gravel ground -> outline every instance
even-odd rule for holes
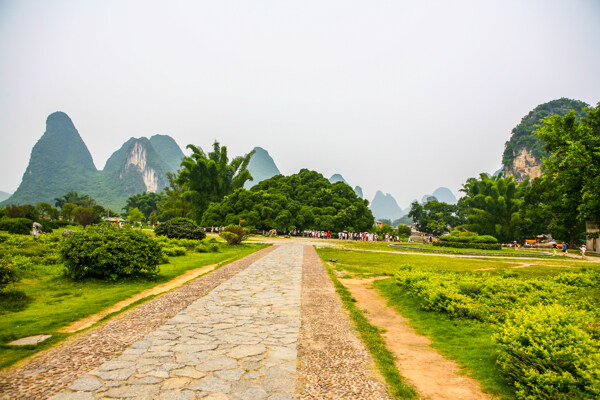
[[[393,398],[387,394],[387,386],[375,368],[373,360],[362,341],[358,339],[349,319],[348,313],[343,307],[320,259],[313,247],[305,245],[302,281],[301,324],[298,348],[298,359],[297,386],[300,399],[346,399],[350,400],[367,399],[372,400]]]
[[[277,246],[272,246],[221,268],[128,311],[91,330],[72,336],[62,344],[40,353],[24,363],[0,372],[0,399],[42,399],[64,389],[79,377],[121,353],[131,345],[162,325],[193,302],[246,268],[255,261],[274,250]]]

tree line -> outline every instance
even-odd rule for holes
[[[545,118],[535,132],[543,141],[548,156],[543,158],[543,173],[541,177],[519,183],[511,177],[506,177],[501,173],[494,177],[484,173],[477,178],[469,178],[461,190],[464,194],[456,206],[436,201],[430,201],[425,204],[413,203],[409,214],[420,231],[438,236],[454,227],[496,237],[503,243],[549,233],[556,239],[574,244],[585,237],[586,222],[600,223],[600,103],[595,107],[585,109],[585,115],[580,118],[572,111],[563,116],[556,115]]]

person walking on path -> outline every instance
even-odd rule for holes
[[[582,258],[585,258],[586,246],[587,245],[582,245],[580,249],[581,250]]]
[[[555,243],[554,242],[552,246],[553,248],[553,256],[556,256],[557,252],[557,244]]]
[[[567,252],[568,254],[567,249],[567,245],[565,241],[562,245],[562,254],[563,252],[566,256]]]

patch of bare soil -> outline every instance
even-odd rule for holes
[[[161,294],[178,287],[189,281],[194,279],[201,275],[209,272],[215,269],[220,264],[212,264],[188,271],[172,280],[143,291],[127,299],[123,300],[108,308],[102,311],[75,322],[68,326],[60,329],[59,332],[66,333],[73,333],[87,328],[93,325],[108,315],[119,311],[133,303],[139,300],[149,296]]]
[[[342,283],[346,286],[356,300],[359,308],[366,311],[365,315],[372,324],[385,330],[382,334],[386,342],[387,348],[397,357],[396,365],[401,375],[411,383],[423,398],[440,399],[493,399],[488,395],[482,392],[479,383],[470,377],[460,374],[460,368],[456,362],[447,359],[431,347],[431,341],[426,337],[418,334],[409,325],[407,320],[395,310],[387,305],[387,301],[372,287],[373,279],[341,279]]]

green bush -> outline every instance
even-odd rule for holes
[[[217,243],[213,243],[201,242],[195,249],[195,251],[201,253],[214,252],[218,252],[219,250],[219,246]]]
[[[486,243],[491,244],[498,243],[498,241],[495,237],[488,235],[484,235],[480,236],[471,232],[462,232],[458,234],[453,233],[457,231],[453,231],[451,234],[442,236],[439,239],[440,241],[445,242],[471,243]]]
[[[185,247],[175,246],[165,246],[163,247],[162,248],[162,252],[169,257],[182,256],[186,254],[186,249]]]
[[[12,262],[6,259],[0,259],[0,290],[4,288],[5,286],[18,280],[17,272]]]
[[[33,221],[27,218],[10,218],[4,217],[0,219],[0,231],[7,231],[12,234],[28,235],[31,234],[32,230]]]
[[[493,338],[501,346],[498,362],[501,369],[515,385],[518,399],[579,399],[600,397],[600,345],[588,331],[592,323],[585,312],[573,310],[561,305],[552,305],[539,305],[514,311]]]
[[[0,232],[0,243],[6,242],[11,236],[8,233],[4,232]]]
[[[156,236],[165,236],[169,238],[203,240],[206,236],[205,232],[192,220],[185,218],[175,218],[158,225],[155,229]]]
[[[502,246],[498,243],[494,244],[488,243],[459,242],[445,241],[441,241],[441,237],[439,241],[433,242],[433,246],[451,247],[456,248],[469,248],[487,250],[502,250]]]
[[[246,229],[238,225],[230,225],[225,227],[223,231],[219,235],[226,240],[228,244],[232,245],[233,244],[240,244],[247,234]]]
[[[59,247],[61,256],[66,268],[66,274],[75,280],[90,277],[109,278],[114,279],[121,276],[140,275],[153,275],[158,274],[158,264],[164,260],[160,245],[155,241],[139,230],[127,229],[121,229],[110,226],[100,226],[89,228],[81,232],[75,232],[64,240]]]

